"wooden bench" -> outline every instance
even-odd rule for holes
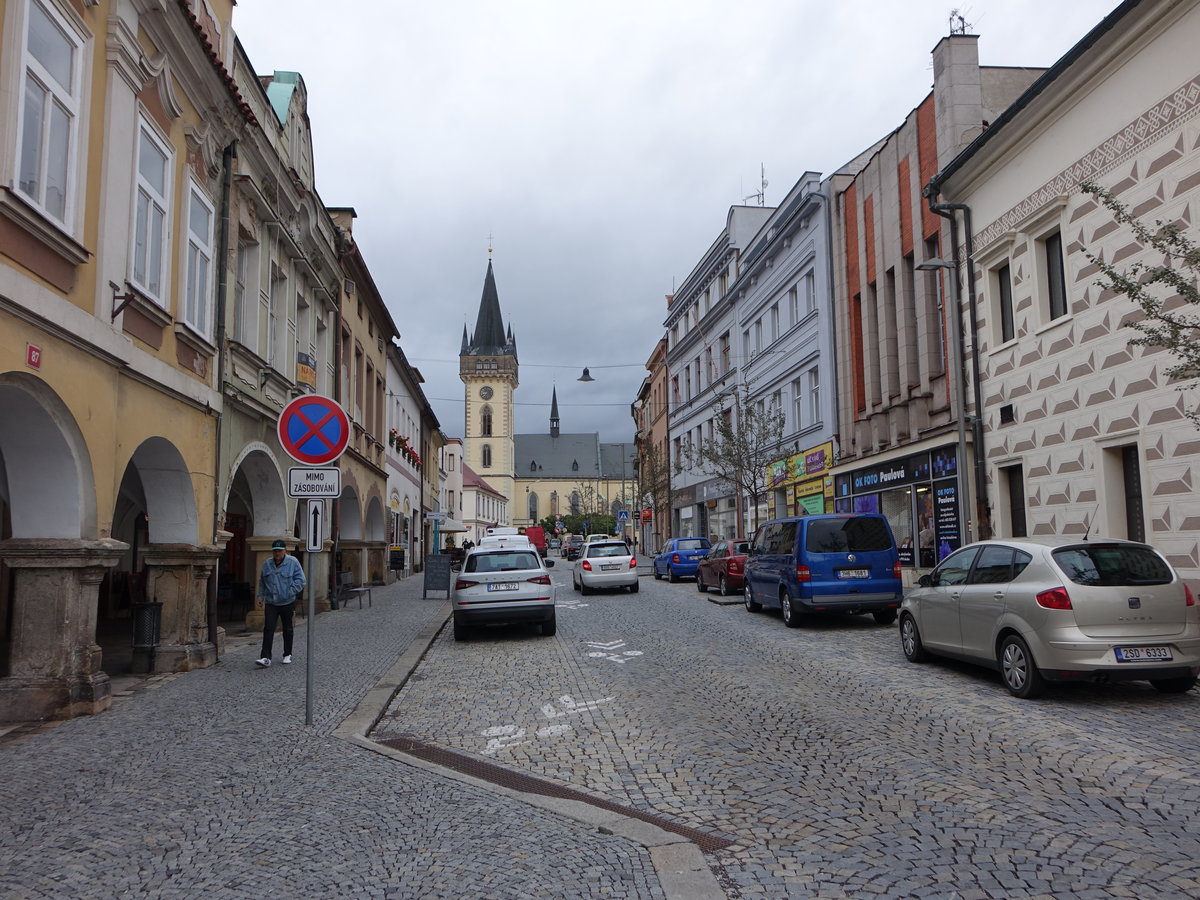
[[[348,571],[338,573],[337,577],[339,606],[344,607],[346,599],[357,596],[360,610],[362,606],[362,601],[364,594],[368,601],[368,606],[373,606],[371,590],[370,586],[353,586],[354,574]]]

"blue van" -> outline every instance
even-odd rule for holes
[[[903,593],[899,557],[892,532],[885,516],[872,514],[820,515],[774,519],[759,527],[749,548],[745,568],[745,604],[748,611],[757,612],[764,606],[779,607],[787,627],[798,627],[802,614],[819,612],[872,613],[877,623],[887,625],[895,621]]]

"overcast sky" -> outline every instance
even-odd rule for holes
[[[767,206],[777,203],[806,169],[829,174],[898,125],[932,88],[931,53],[957,7],[979,39],[982,65],[1047,67],[1117,6],[1116,0],[982,0],[956,7],[939,0],[746,0],[736,5],[723,0],[436,0],[239,0],[233,24],[258,74],[299,70],[308,88],[318,191],[325,205],[354,207],[356,240],[398,326],[404,351],[426,378],[425,390],[448,437],[463,433],[463,387],[456,374],[463,324],[473,331],[491,245],[502,314],[517,336],[520,365],[516,430],[522,433],[548,431],[550,391],[556,384],[564,432],[599,432],[603,441],[630,441],[634,431],[629,411],[666,315],[665,296],[683,281],[723,228],[728,208],[757,192],[765,166]],[[596,382],[578,383],[582,367],[588,365]]]

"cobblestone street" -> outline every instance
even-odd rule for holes
[[[867,617],[819,620],[793,632],[772,615],[706,601],[690,583],[670,585],[643,578],[641,594],[578,595],[559,566],[558,637],[542,639],[530,629],[498,629],[461,644],[440,628],[449,607],[443,599],[421,599],[418,578],[375,591],[374,605],[318,617],[315,725],[304,727],[304,629],[297,630],[297,664],[254,669],[255,641],[243,638],[214,668],[151,681],[119,698],[111,712],[46,727],[14,730],[0,740],[6,774],[0,797],[8,813],[0,830],[0,895],[26,898],[149,896],[786,898],[791,897],[1087,898],[1200,896],[1200,765],[1194,759],[1200,695],[1161,696],[1145,685],[1056,688],[1039,703],[1013,700],[989,672],[952,664],[909,665],[900,656],[895,626],[879,627]],[[477,762],[484,775],[462,775],[382,746],[402,734]],[[523,792],[515,773],[587,794],[587,803]],[[679,833],[698,835],[703,857]],[[382,712],[369,742],[361,737]]]

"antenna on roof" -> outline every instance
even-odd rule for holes
[[[1087,541],[1098,509],[1099,502],[1097,501],[1096,505],[1093,510],[1093,514],[1089,519],[1088,525],[1082,540]]]
[[[758,206],[765,206],[765,191],[769,183],[765,176],[765,164],[760,164],[760,191],[743,197],[743,202],[753,199],[758,199]]]
[[[959,8],[952,8],[949,17],[949,34],[954,35],[964,35],[968,33],[968,29],[972,27],[961,13]]]

